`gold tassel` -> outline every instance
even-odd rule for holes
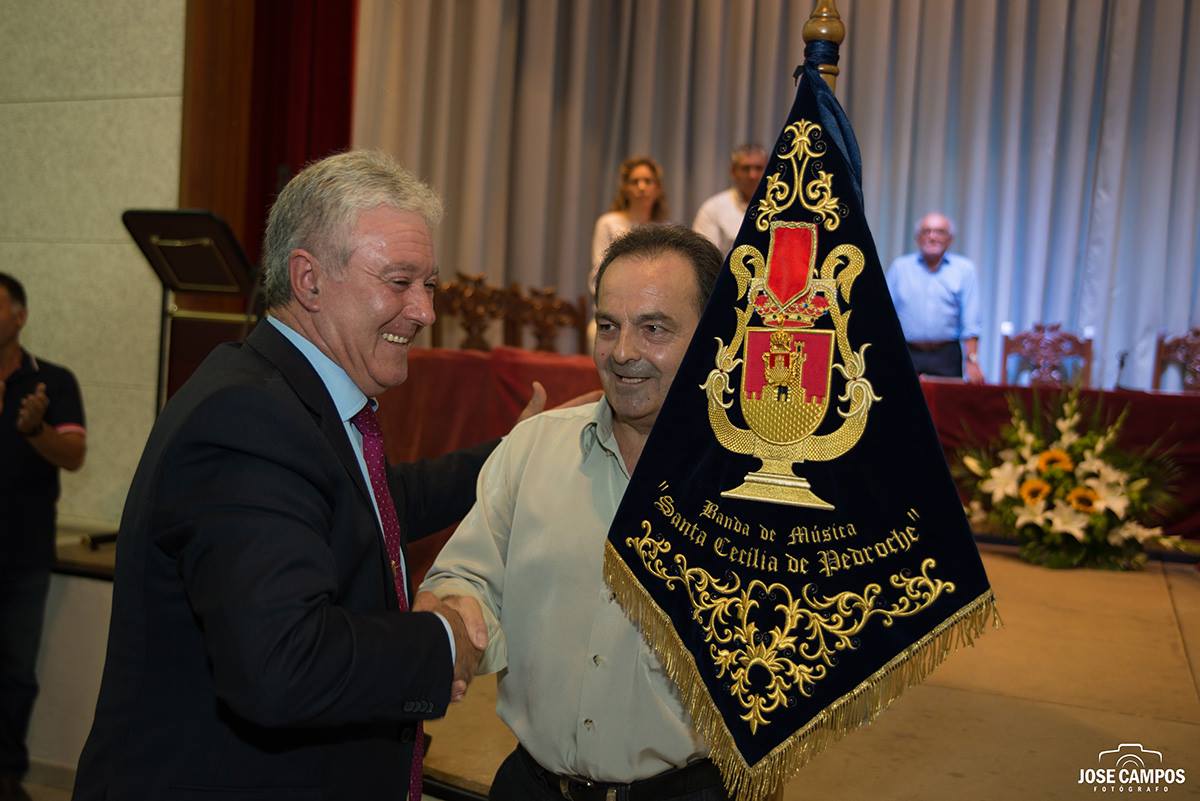
[[[606,543],[603,575],[628,617],[636,624],[676,687],[698,733],[710,747],[710,758],[717,765],[728,793],[739,801],[760,801],[773,793],[819,753],[846,734],[870,723],[909,687],[921,682],[952,652],[975,641],[991,624],[995,629],[1002,625],[990,588],[895,657],[859,685],[825,709],[820,714],[752,766],[744,761],[722,716],[711,699],[692,656],[676,632],[671,620],[655,603],[611,545]]]

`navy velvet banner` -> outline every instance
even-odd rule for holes
[[[742,799],[764,798],[832,740],[871,721],[903,689],[923,679],[955,646],[976,637],[995,617],[991,591],[915,375],[862,208],[855,138],[837,101],[813,68],[808,67],[739,234],[610,530],[606,552],[606,578],[671,675],[732,792]]]

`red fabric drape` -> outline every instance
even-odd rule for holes
[[[568,356],[502,347],[488,353],[441,349],[414,349],[409,356],[409,381],[380,397],[380,413],[390,462],[434,456],[505,434],[529,398],[531,381],[536,378],[547,387],[549,407],[601,386],[590,357]],[[1167,533],[1200,539],[1200,395],[1125,391],[1105,392],[1084,390],[1084,402],[1090,405],[1099,398],[1114,415],[1127,405],[1130,411],[1120,443],[1127,448],[1144,448],[1161,439],[1176,444],[1173,456],[1182,470],[1177,509],[1165,526]],[[993,385],[973,385],[955,381],[922,380],[922,388],[947,458],[953,460],[959,447],[996,436],[1009,420],[1008,394],[1029,395],[1030,388]],[[419,582],[449,535],[449,530],[415,544],[410,551],[413,575]]]
[[[355,0],[258,0],[255,7],[254,38],[254,66],[249,157],[247,165],[245,243],[251,262],[258,262],[267,211],[279,190],[305,163],[350,147],[352,113],[354,52],[357,6]]]

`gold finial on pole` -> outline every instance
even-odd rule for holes
[[[802,35],[806,44],[818,40],[829,41],[838,47],[845,38],[845,27],[836,8],[835,0],[817,0],[812,13],[802,29]],[[835,87],[836,78],[840,71],[836,64],[822,64],[817,68],[832,91]]]

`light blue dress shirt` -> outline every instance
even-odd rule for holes
[[[979,337],[981,327],[980,304],[975,266],[968,258],[952,253],[946,253],[936,270],[930,271],[919,253],[911,253],[896,258],[887,271],[886,281],[907,341],[955,341]]]
[[[300,351],[313,367],[332,398],[336,411],[341,419],[360,468],[365,484],[369,488],[374,510],[382,532],[382,524],[378,502],[375,497],[364,455],[362,434],[349,420],[369,401],[373,408],[377,408],[376,400],[368,398],[341,367],[321,351],[317,346],[290,327],[272,316],[268,316],[267,320]],[[450,644],[452,663],[457,658],[452,630],[448,622],[442,615],[438,615],[446,629]],[[402,551],[400,557],[403,575],[408,575]]]

